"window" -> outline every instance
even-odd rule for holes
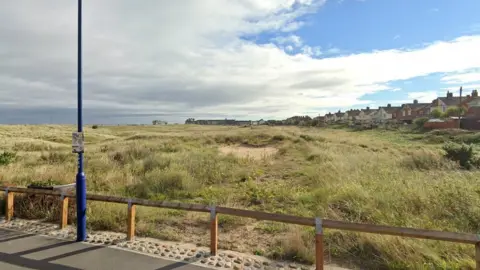
[[[405,111],[402,111],[402,115],[405,116]]]
[[[411,110],[408,110],[408,115],[411,115]]]

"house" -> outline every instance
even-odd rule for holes
[[[391,106],[391,104],[387,104],[387,106],[386,107],[382,107],[383,111],[387,114],[386,116],[386,120],[389,121],[395,121],[397,118],[397,111],[398,113],[401,109],[401,106]]]
[[[264,125],[265,123],[266,122],[262,119],[261,119],[257,121],[251,121],[251,124],[254,125]]]
[[[335,122],[340,121],[347,121],[348,119],[348,114],[346,113],[344,113],[339,110],[338,112],[334,114],[334,120]]]
[[[412,123],[414,119],[424,116],[429,116],[428,115],[424,115],[424,111],[422,109],[426,107],[432,105],[429,103],[419,103],[418,100],[414,100],[413,103],[406,104],[402,104],[402,106],[399,112],[397,112],[397,121],[400,121],[406,123]],[[421,113],[419,112],[421,109],[422,111]]]
[[[371,122],[374,114],[377,111],[375,110],[370,109],[370,107],[366,107],[366,109],[361,109],[357,117],[356,121],[365,122]]]
[[[360,113],[360,110],[358,109],[352,110],[354,109],[347,111],[348,119],[347,117],[348,121],[356,121],[356,119]]]
[[[325,121],[328,122],[333,122],[335,119],[333,114],[331,113],[327,113],[325,116]]]
[[[471,95],[467,95],[462,101],[460,104],[460,106],[464,108],[466,112],[471,107],[475,107],[480,106],[480,98],[478,95],[478,91],[473,89]]]
[[[392,115],[388,113],[387,112],[383,107],[379,107],[379,109],[375,111],[371,114],[372,116],[372,121],[378,123],[382,123],[386,122],[392,118]]]
[[[432,101],[431,105],[431,109],[430,112],[436,109],[437,109],[442,112],[447,112],[448,108],[455,107],[459,106],[461,102],[462,97],[454,97],[452,92],[447,91],[446,97],[439,97]]]

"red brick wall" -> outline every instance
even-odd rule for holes
[[[445,129],[458,128],[458,120],[447,120],[449,121],[441,122],[427,122],[424,124],[424,128],[429,129]]]

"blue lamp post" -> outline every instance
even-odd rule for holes
[[[77,218],[77,241],[86,241],[86,178],[84,173],[83,158],[84,149],[83,148],[83,130],[82,99],[82,0],[78,0],[78,46],[77,73],[78,79],[77,77],[78,121],[78,132],[76,137],[79,142],[79,147],[75,150],[78,154],[78,172],[76,176],[76,196]]]

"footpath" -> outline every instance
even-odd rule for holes
[[[5,270],[35,269],[40,270],[76,270],[80,269],[103,270],[113,269],[124,270],[170,270],[174,269],[195,270],[217,269],[226,270],[305,270],[314,269],[314,266],[301,265],[289,262],[275,262],[259,256],[249,255],[228,251],[220,251],[218,256],[211,256],[207,248],[197,247],[193,245],[168,242],[147,238],[138,238],[134,241],[125,241],[125,234],[110,232],[93,232],[87,236],[87,242],[75,242],[75,231],[72,227],[62,230],[58,230],[57,225],[53,224],[17,219],[7,223],[0,221],[0,269]],[[325,270],[348,270],[335,266],[325,266]]]

